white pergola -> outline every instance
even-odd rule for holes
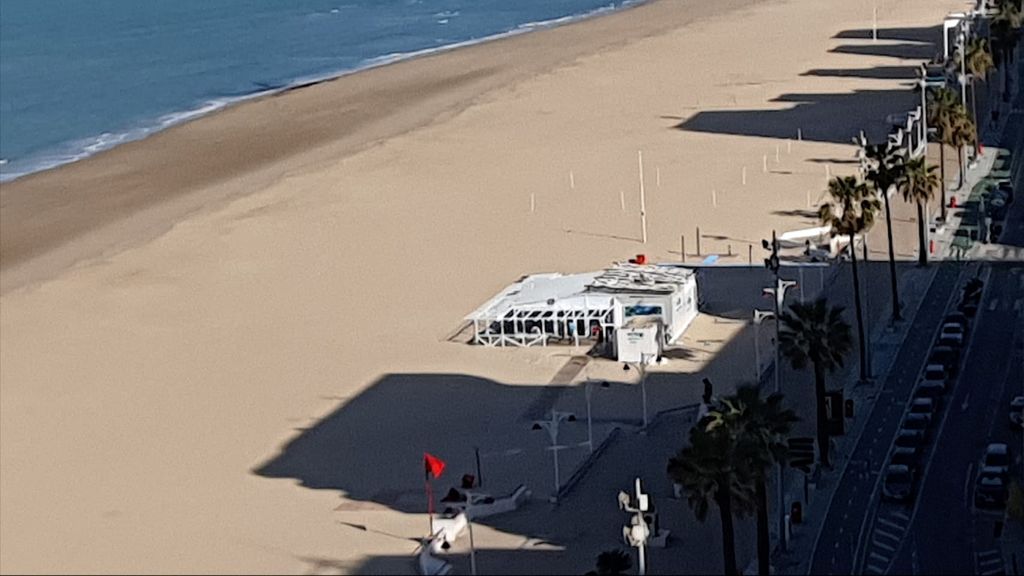
[[[693,282],[691,270],[677,268],[619,263],[603,271],[566,275],[555,273],[530,275],[510,285],[464,318],[473,324],[473,343],[488,346],[546,346],[551,340],[579,345],[581,340],[591,340],[598,336],[605,340],[609,335],[609,331],[621,327],[624,318],[622,298],[630,296],[675,293],[682,285]]]

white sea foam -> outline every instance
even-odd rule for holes
[[[421,57],[582,20],[639,4],[645,0],[623,0],[583,13],[546,20],[523,23],[508,31],[439,46],[406,52],[396,52],[366,59],[353,67],[300,77],[282,86],[261,90],[238,96],[212,99],[190,109],[161,116],[156,121],[116,133],[103,133],[97,136],[70,142],[46,153],[32,155],[22,159],[5,158],[0,163],[0,182],[7,182],[23,176],[77,161],[121,144],[142,139],[169,127],[201,117],[233,104],[274,93],[338,78],[362,71],[414,58]],[[438,24],[449,23],[449,18],[458,16],[460,11],[454,10],[436,13]],[[329,11],[338,14],[338,7]]]

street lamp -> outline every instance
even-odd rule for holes
[[[763,247],[772,251],[770,257],[765,259],[765,266],[775,274],[775,286],[771,288],[763,288],[763,294],[774,296],[775,340],[774,392],[781,395],[781,385],[780,374],[781,370],[780,353],[780,316],[787,290],[795,286],[797,282],[784,280],[779,277],[780,261],[778,254],[779,246],[775,231],[773,231],[771,243],[766,240],[762,240]],[[785,477],[783,466],[779,461],[778,471],[777,492],[779,524],[779,538],[780,548],[784,553],[787,548],[784,483]],[[755,311],[755,322],[757,317]]]
[[[628,543],[632,546],[638,548],[638,574],[642,576],[646,575],[646,545],[651,533],[644,514],[650,509],[649,495],[642,492],[640,477],[635,479],[635,492],[636,496],[635,505],[628,493],[620,491],[617,498],[620,509],[633,514],[630,525],[623,527],[623,534]]]
[[[759,336],[759,326],[766,320],[775,318],[774,312],[755,309],[753,312],[754,330],[755,369],[755,381],[760,388],[761,380],[761,366]]]
[[[642,399],[642,420],[643,424],[642,429],[646,430],[648,423],[648,413],[646,387],[646,366],[658,357],[656,354],[646,353],[640,353],[640,362],[635,364],[627,362],[623,362],[623,371],[629,371],[631,366],[634,366],[640,374],[640,384]]]
[[[552,408],[549,419],[533,421],[532,430],[543,430],[547,431],[551,445],[547,448],[552,451],[553,456],[554,476],[555,490],[551,500],[553,502],[557,502],[560,485],[559,467],[558,460],[558,451],[569,447],[558,444],[559,425],[564,421],[575,422],[576,418],[574,414],[567,412],[554,411]]]

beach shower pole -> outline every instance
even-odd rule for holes
[[[647,244],[647,222],[646,217],[645,194],[643,171],[642,151],[638,151],[639,179],[640,211],[642,234],[642,243]]]

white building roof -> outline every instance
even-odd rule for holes
[[[616,295],[626,293],[648,294],[652,293],[667,294],[675,292],[682,285],[692,281],[693,270],[650,265],[617,264],[603,271],[565,275],[554,273],[530,275],[510,285],[465,318],[469,320],[493,320],[505,317],[510,310],[598,310],[611,308]]]

